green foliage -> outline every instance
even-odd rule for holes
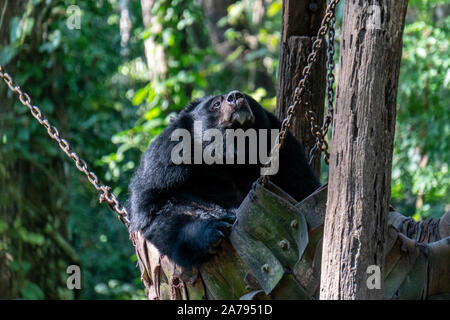
[[[404,36],[404,46],[399,91],[399,102],[394,161],[394,166],[392,176],[392,199],[401,212],[412,214],[418,219],[430,216],[439,217],[450,204],[450,178],[448,165],[450,161],[450,115],[449,111],[450,99],[449,91],[450,87],[450,60],[448,56],[450,39],[450,18],[438,19],[432,15],[435,13],[435,5],[445,3],[441,1],[413,1],[410,5],[409,22],[406,26]]]
[[[107,208],[97,205],[98,199],[92,188],[74,168],[70,160],[66,159],[56,144],[51,142],[43,129],[20,103],[15,102],[12,110],[4,115],[0,144],[0,177],[4,178],[9,172],[1,164],[24,162],[29,163],[34,173],[28,176],[24,173],[23,179],[30,179],[25,188],[30,194],[25,194],[19,189],[20,181],[7,187],[0,197],[0,206],[13,202],[18,208],[17,218],[12,222],[0,220],[0,230],[8,241],[0,244],[12,258],[10,267],[18,294],[17,298],[73,298],[75,293],[66,289],[66,268],[71,262],[59,249],[56,237],[64,235],[79,259],[83,280],[81,296],[85,298],[114,298],[112,294],[99,296],[95,289],[96,284],[113,279],[128,283],[135,291],[126,298],[143,296],[139,279],[139,273],[131,259],[135,256],[127,232]],[[126,90],[141,86],[138,79],[125,77],[118,71],[123,62],[120,56],[120,39],[118,35],[118,10],[116,1],[63,1],[43,2],[29,1],[24,15],[11,18],[11,40],[8,46],[0,49],[0,57],[8,70],[15,68],[14,78],[32,96],[33,100],[71,143],[72,147],[83,157],[104,181],[112,180],[112,172],[99,159],[115,150],[110,137],[134,124],[134,108],[125,94]],[[66,25],[66,8],[73,4],[79,5],[82,11],[81,30],[69,30]],[[143,51],[139,36],[133,35],[130,40],[132,47],[130,56],[135,57]],[[33,23],[33,19],[46,21],[44,32],[33,33],[29,26]],[[126,190],[130,176],[125,171],[115,191]],[[53,275],[46,278],[38,273],[43,269]],[[130,153],[128,159],[137,161],[139,154]],[[132,10],[139,16],[140,8],[138,3]],[[54,257],[49,251],[62,257],[53,262]],[[48,260],[48,265],[38,263],[41,259]],[[64,176],[58,176],[54,172],[62,172]],[[69,220],[65,218],[66,213],[70,213]],[[105,41],[98,41],[100,34]],[[40,279],[34,282],[29,279]]]
[[[156,1],[151,11],[152,19],[152,24],[160,27],[140,28],[135,32],[140,35],[142,41],[149,40],[162,48],[164,55],[158,62],[165,65],[165,72],[161,74],[155,74],[150,83],[135,92],[132,102],[138,108],[136,112],[139,118],[137,122],[132,128],[117,134],[113,137],[113,142],[121,145],[118,152],[102,159],[107,162],[123,161],[123,152],[135,148],[142,152],[146,147],[151,139],[158,135],[161,130],[168,124],[168,117],[171,113],[184,107],[191,99],[192,95],[199,96],[205,94],[202,90],[206,83],[201,63],[208,49],[200,46],[199,37],[208,36],[200,30],[198,35],[194,31],[201,22],[201,11],[194,1],[181,1]],[[130,63],[135,65],[143,60],[138,60]],[[134,67],[122,71],[128,75],[128,70]],[[128,170],[132,169],[132,165],[128,165]]]
[[[117,151],[102,158],[102,162],[109,165],[113,178],[119,178],[119,172],[129,172],[135,168],[136,163],[128,161],[127,152],[144,151],[152,139],[156,137],[169,122],[174,113],[189,103],[192,99],[210,94],[222,93],[235,88],[239,88],[250,93],[266,107],[272,110],[275,106],[276,71],[281,25],[281,0],[269,1],[270,8],[258,23],[252,24],[252,8],[247,1],[238,1],[228,9],[229,15],[217,23],[228,26],[225,34],[228,44],[233,50],[230,55],[224,58],[219,56],[211,45],[207,31],[204,27],[207,23],[197,0],[179,1],[160,0],[155,2],[151,12],[153,19],[151,28],[136,31],[141,35],[143,41],[149,40],[164,49],[164,55],[158,63],[166,65],[166,71],[161,74],[154,74],[150,82],[135,92],[131,102],[139,108],[135,111],[139,118],[133,127],[115,134],[112,141],[119,145]],[[127,77],[133,73],[128,70],[140,69],[132,65],[140,64],[143,60],[131,61],[129,66],[123,70]]]
[[[252,95],[271,111],[275,107],[276,79],[281,29],[281,0],[264,1],[264,11],[256,10],[254,0],[236,1],[228,9],[228,16],[214,22],[224,29],[225,42],[230,49],[226,55],[221,54],[210,40],[210,23],[197,0],[156,0],[151,12],[153,19],[150,28],[143,27],[140,1],[129,1],[129,8],[132,21],[128,56],[120,56],[119,0],[78,1],[72,0],[49,1],[28,1],[23,13],[6,21],[10,27],[7,45],[0,47],[0,64],[13,69],[16,81],[30,93],[36,103],[104,182],[112,185],[122,201],[126,199],[127,185],[143,151],[168,123],[171,116],[194,98],[238,88]],[[64,237],[77,255],[82,273],[81,298],[114,299],[141,299],[144,295],[134,252],[126,230],[106,207],[99,206],[97,197],[92,188],[54,143],[50,142],[45,132],[20,103],[11,101],[11,108],[1,112],[0,151],[0,181],[8,181],[0,194],[0,207],[11,205],[18,211],[13,215],[0,218],[0,252],[6,252],[12,259],[9,266],[17,291],[15,298],[74,298],[78,294],[65,289],[66,269],[70,260],[57,243],[58,236]],[[399,211],[420,218],[440,215],[449,208],[450,191],[449,104],[449,60],[450,19],[436,17],[436,8],[448,1],[410,0],[410,9],[404,37],[404,49],[399,90],[397,130],[392,178],[392,201]],[[144,46],[146,40],[161,48],[164,54],[159,62],[166,67],[163,72],[155,74],[147,68]],[[82,9],[81,30],[69,30],[66,25],[66,8],[75,4]],[[29,171],[10,173],[10,163],[18,163]],[[43,270],[53,277],[51,282],[42,275]],[[341,6],[338,12],[338,27],[342,18]]]

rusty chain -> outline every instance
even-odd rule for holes
[[[311,148],[309,156],[309,164],[311,165],[317,153],[324,152],[324,160],[327,165],[329,165],[329,157],[328,144],[325,138],[327,134],[334,115],[334,98],[335,94],[334,89],[335,78],[334,74],[335,64],[334,59],[335,49],[334,45],[335,37],[335,29],[334,27],[336,20],[334,16],[330,21],[330,27],[327,36],[327,42],[326,81],[327,111],[327,112],[320,130],[316,129],[317,127],[313,111],[310,110],[307,115],[308,119],[308,114],[312,114],[310,122],[311,128],[317,130],[312,130],[312,134],[316,137],[315,145]]]
[[[325,15],[321,22],[321,26],[317,34],[316,39],[313,43],[312,50],[307,59],[307,63],[302,72],[301,79],[294,91],[293,102],[287,110],[286,114],[287,114],[286,118],[282,121],[280,133],[278,135],[276,143],[271,152],[271,157],[265,165],[266,167],[270,166],[273,159],[278,156],[280,148],[281,148],[286,138],[288,130],[291,125],[299,105],[309,105],[309,93],[308,86],[311,79],[313,65],[317,63],[320,51],[326,35],[328,34],[329,30],[334,28],[335,16],[335,9],[340,0],[331,0],[327,6]],[[310,110],[305,114],[310,123],[312,133],[316,138],[316,148],[318,148],[324,152],[328,152],[328,145],[325,140],[325,136],[328,130],[328,125],[325,131],[317,125],[317,117],[313,111]],[[332,111],[329,111],[325,119],[326,123],[331,123]],[[269,179],[268,174],[262,177],[262,183],[267,183]],[[332,34],[334,38],[334,30]],[[326,159],[328,160],[328,155]]]
[[[22,104],[28,108],[33,116],[41,125],[45,127],[49,136],[56,141],[61,149],[69,158],[73,160],[78,170],[85,174],[89,181],[100,194],[99,199],[100,203],[106,203],[110,209],[116,213],[120,221],[128,228],[129,224],[128,214],[125,208],[119,202],[116,196],[111,191],[111,187],[108,186],[101,183],[95,173],[90,171],[85,161],[77,155],[77,154],[71,147],[68,141],[60,136],[58,129],[50,124],[48,120],[42,112],[37,106],[33,105],[30,96],[25,92],[23,92],[19,86],[15,84],[12,78],[4,69],[0,64],[0,76],[8,86],[10,90],[16,94]]]

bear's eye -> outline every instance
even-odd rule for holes
[[[216,103],[215,101],[211,107],[211,110],[215,110],[214,111],[219,109],[220,105],[220,101],[216,101]]]

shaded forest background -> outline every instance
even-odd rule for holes
[[[65,0],[0,0],[0,62],[33,99],[105,183],[112,185],[122,201],[127,199],[127,185],[143,151],[151,140],[166,126],[171,116],[195,97],[225,92],[237,88],[250,94],[269,110],[274,110],[281,25],[281,0],[144,0],[138,1],[116,0],[75,1]],[[126,230],[106,207],[98,205],[98,198],[91,186],[53,142],[48,139],[47,134],[3,84],[0,88],[0,298],[65,299],[139,299],[144,297],[135,255]],[[405,33],[398,102],[398,112],[392,183],[392,202],[398,211],[419,220],[429,217],[439,217],[450,208],[450,94],[450,59],[448,55],[450,38],[450,7],[447,0],[410,0]],[[71,264],[81,265],[83,289],[72,291],[66,288],[66,267]],[[80,8],[80,29],[68,27],[77,13]],[[339,6],[337,41],[343,12]],[[327,181],[327,168],[323,165],[322,182]]]

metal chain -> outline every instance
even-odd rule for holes
[[[128,214],[125,208],[119,202],[116,196],[111,191],[111,187],[108,186],[101,183],[96,175],[91,171],[89,169],[85,161],[77,155],[77,154],[71,147],[68,141],[60,136],[59,132],[56,127],[52,126],[48,120],[38,107],[32,104],[31,98],[27,93],[23,92],[19,86],[15,84],[11,76],[5,72],[4,68],[0,64],[0,76],[8,86],[11,91],[17,94],[21,103],[28,108],[33,116],[41,125],[45,127],[49,136],[58,143],[59,146],[68,157],[73,160],[78,170],[85,174],[89,181],[100,194],[99,199],[100,203],[106,203],[110,209],[116,213],[119,219],[125,226],[129,227],[129,223]]]
[[[334,26],[337,19],[333,17],[330,22],[330,27],[327,36],[327,50],[326,71],[327,69],[326,78],[327,111],[327,112],[320,130],[315,130],[311,133],[316,136],[316,142],[314,146],[310,151],[309,158],[309,164],[311,164],[318,153],[323,152],[324,154],[324,160],[327,165],[329,165],[329,157],[328,144],[325,138],[327,134],[334,115],[334,98],[335,94],[334,89],[335,78],[334,74],[335,66],[334,58],[335,50],[334,44],[335,38],[335,30]],[[315,123],[310,125],[314,128],[318,126]]]
[[[282,121],[280,133],[279,133],[274,147],[271,152],[271,157],[265,165],[266,167],[270,166],[272,161],[278,154],[286,138],[288,130],[292,124],[296,111],[299,105],[308,105],[309,103],[308,99],[309,93],[307,88],[311,79],[313,65],[317,63],[320,51],[325,37],[330,29],[334,27],[335,15],[335,9],[340,0],[331,0],[327,6],[325,15],[322,21],[315,40],[312,46],[312,50],[307,59],[307,63],[302,72],[302,76],[294,92],[293,102],[287,110],[286,114],[287,114],[286,118]],[[311,131],[314,136],[322,142],[319,149],[323,150],[327,145],[322,135],[323,131],[317,124],[317,118],[314,112],[311,109],[306,115],[311,125]],[[269,176],[266,175],[262,177],[262,183],[264,184],[268,182]]]

